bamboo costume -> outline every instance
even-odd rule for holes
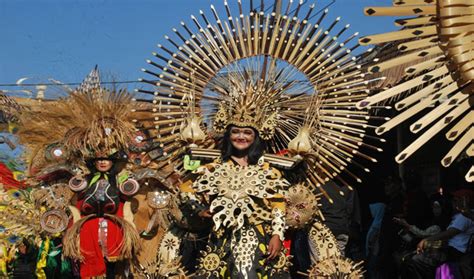
[[[267,143],[265,161],[272,160],[282,168],[291,168],[299,160],[304,160],[307,166],[306,177],[299,187],[305,187],[315,194],[321,192],[320,186],[330,180],[350,187],[353,182],[361,183],[358,160],[377,161],[363,153],[361,147],[379,151],[383,150],[363,141],[368,138],[379,142],[383,139],[366,136],[370,116],[368,110],[357,110],[355,104],[368,96],[371,79],[358,59],[350,53],[359,46],[353,42],[358,33],[347,34],[348,26],[338,28],[339,18],[331,22],[325,22],[327,10],[316,15],[315,5],[306,5],[307,1],[290,1],[274,0],[270,8],[262,0],[259,7],[253,1],[232,3],[224,0],[225,12],[221,15],[213,5],[210,14],[200,10],[200,16],[191,16],[192,23],[181,22],[180,28],[173,28],[173,32],[147,62],[149,68],[141,70],[149,77],[141,79],[143,87],[137,90],[136,121],[138,130],[150,133],[150,140],[163,147],[163,157],[156,158],[154,151],[148,152],[158,170],[170,166],[183,177],[196,166],[189,164],[189,155],[195,159],[217,159],[220,151],[214,149],[229,125],[251,128]],[[269,193],[254,193],[252,189],[231,189],[233,174],[237,180],[253,182],[245,176],[246,169],[234,173],[235,164],[216,161],[200,170],[202,174],[194,184],[186,183],[181,188],[188,197],[196,210],[208,205],[213,209],[215,230],[199,267],[201,272],[213,277],[266,275],[265,271],[253,269],[260,256],[258,248],[247,261],[253,263],[243,266],[239,259],[231,257],[240,253],[235,246],[244,245],[231,240],[242,236],[245,230],[256,225],[254,216],[261,201],[278,194],[286,198],[287,183],[281,183],[282,189],[271,189]],[[308,224],[314,217],[315,206],[304,204],[307,212],[300,212],[301,201],[294,200],[290,209],[291,223],[297,226]],[[269,217],[260,223],[268,236],[272,233],[271,208],[259,208]],[[305,196],[304,191],[289,189],[294,197]],[[256,242],[267,245],[264,233]],[[141,102],[149,102],[149,107],[140,106]],[[222,267],[230,263],[230,268]]]
[[[281,177],[281,173],[273,168],[261,158],[257,165],[241,166],[231,160],[224,162],[220,159],[199,168],[196,172],[200,175],[196,181],[182,185],[181,190],[191,199],[201,198],[206,203],[210,205],[210,210],[214,213],[213,217],[214,225],[207,248],[203,255],[199,265],[199,275],[205,278],[231,277],[236,278],[254,278],[268,276],[276,276],[284,270],[286,259],[283,253],[277,258],[272,261],[266,261],[266,247],[272,235],[278,235],[281,241],[285,230],[285,207],[284,196],[289,183]],[[197,210],[203,209],[199,206]]]

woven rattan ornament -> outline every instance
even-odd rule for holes
[[[320,199],[321,194],[317,196],[312,193],[308,187],[302,184],[298,184],[289,188],[285,197],[286,201],[286,209],[285,224],[291,228],[299,229],[305,227],[315,219],[313,218],[323,216],[318,207],[318,203]]]
[[[360,39],[360,44],[376,44],[391,43],[398,47],[399,54],[390,60],[380,57],[378,62],[368,69],[373,72],[381,72],[405,65],[409,62],[411,64],[405,67],[402,82],[388,89],[369,97],[358,103],[358,107],[363,108],[394,97],[400,97],[395,107],[401,113],[375,130],[377,134],[382,134],[413,117],[425,109],[431,110],[409,126],[412,133],[420,133],[419,137],[396,156],[396,162],[402,163],[432,138],[442,131],[446,131],[445,137],[450,141],[456,141],[454,145],[441,161],[442,166],[448,167],[464,152],[471,158],[474,154],[474,113],[473,108],[474,82],[474,20],[472,16],[474,8],[474,1],[458,0],[396,0],[392,7],[369,7],[364,10],[366,14],[372,16],[405,16],[395,21],[396,25],[401,26],[402,30],[381,34],[368,36]],[[466,175],[466,180],[474,182],[474,166],[472,166]],[[446,126],[452,126],[448,131]]]

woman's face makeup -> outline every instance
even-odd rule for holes
[[[95,161],[95,165],[96,169],[100,172],[105,172],[109,171],[112,167],[112,161],[110,160],[104,159],[100,159]]]
[[[230,139],[232,146],[236,149],[241,151],[247,149],[252,145],[255,140],[255,133],[253,129],[252,128],[232,127],[230,131]]]

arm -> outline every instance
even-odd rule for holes
[[[270,205],[272,210],[271,214],[272,216],[272,236],[277,235],[282,242],[284,240],[285,224],[285,213],[286,211],[284,199],[282,195],[280,196],[282,197],[275,198],[270,201]]]
[[[440,233],[441,230],[439,226],[435,225],[433,225],[429,227],[424,230],[420,229],[414,225],[409,225],[408,228],[408,230],[416,236],[422,238],[429,237],[437,234]]]
[[[427,238],[423,239],[418,243],[417,248],[417,252],[422,252],[426,246],[426,242],[428,241],[447,240],[453,237],[462,232],[462,229],[456,228],[457,220],[455,219],[447,230],[434,235]]]
[[[268,258],[271,259],[277,257],[282,247],[282,240],[284,239],[285,225],[285,204],[283,196],[275,198],[270,201],[270,205],[272,209],[272,225],[271,223],[272,229],[272,237],[269,243],[268,248]]]
[[[412,225],[408,224],[406,220],[402,218],[393,218],[394,222],[400,225],[406,230],[410,232],[416,236],[417,237],[423,238],[432,236],[439,233],[441,230],[439,226],[435,225],[433,225],[423,230],[414,225]]]

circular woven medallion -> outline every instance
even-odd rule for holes
[[[43,230],[49,233],[54,234],[59,233],[65,230],[69,221],[69,218],[67,214],[62,210],[57,209],[53,209],[46,212],[41,216],[40,221],[41,226]]]

